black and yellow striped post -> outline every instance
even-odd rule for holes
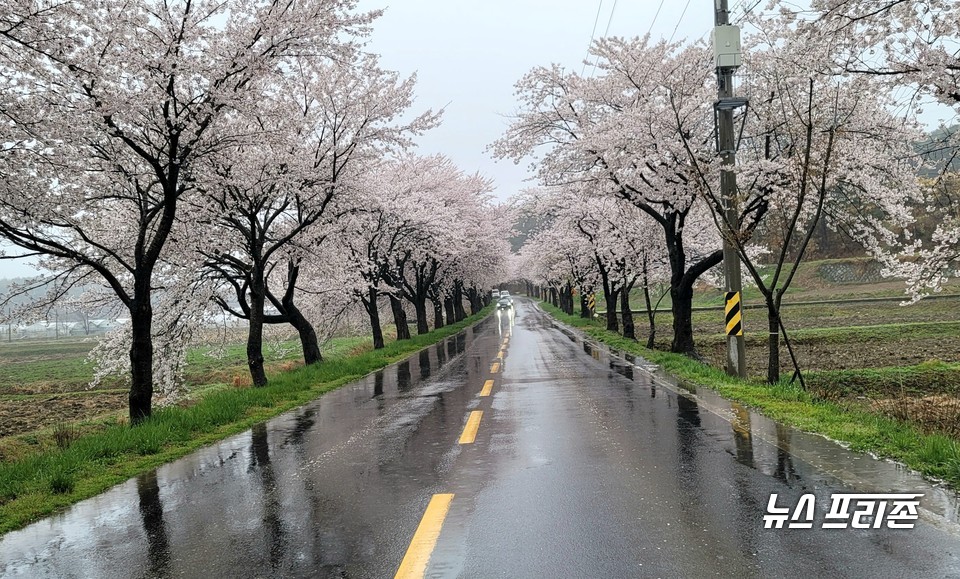
[[[593,316],[596,311],[596,303],[595,294],[591,293],[587,299],[587,306]]]
[[[739,292],[726,292],[725,297],[725,310],[726,336],[743,336],[741,305],[741,297]]]

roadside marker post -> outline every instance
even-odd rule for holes
[[[727,292],[725,296],[725,312],[726,336],[733,337],[743,336],[741,302],[740,292]]]

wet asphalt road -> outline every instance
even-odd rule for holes
[[[434,493],[454,494],[427,567],[427,576],[448,577],[960,577],[960,538],[956,495],[933,487],[895,465],[848,452],[833,443],[776,424],[705,391],[689,395],[637,360],[598,348],[552,322],[529,301],[518,299],[515,313],[500,312],[462,334],[291,413],[118,486],[63,513],[0,538],[0,577],[393,577]],[[816,494],[818,517],[823,518],[832,492],[923,492],[922,518],[912,530],[764,529],[763,518],[770,493],[779,493],[781,505],[793,505],[804,492]],[[470,412],[483,411],[474,443],[458,444]],[[491,368],[506,338],[502,369]],[[488,379],[494,381],[491,396],[478,396]]]

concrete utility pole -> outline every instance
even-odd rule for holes
[[[724,275],[726,296],[727,374],[746,378],[745,344],[742,330],[741,307],[742,285],[741,263],[732,237],[738,234],[739,222],[736,176],[734,170],[737,143],[734,131],[734,110],[746,104],[746,99],[735,98],[733,83],[734,72],[741,64],[739,28],[729,25],[728,0],[715,0],[715,12],[714,48],[718,83],[718,99],[715,105],[717,128],[717,142],[723,165],[721,172],[721,193],[724,213],[723,250]]]

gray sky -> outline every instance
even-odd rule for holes
[[[386,8],[386,12],[375,24],[370,49],[382,55],[383,66],[406,74],[418,72],[417,110],[446,107],[442,125],[420,140],[420,153],[446,153],[466,172],[478,171],[495,181],[497,197],[504,200],[525,187],[526,168],[507,161],[494,162],[484,148],[503,133],[516,106],[513,86],[530,68],[555,62],[580,73],[595,23],[597,37],[603,36],[609,22],[609,36],[642,36],[650,29],[652,36],[670,38],[676,29],[675,41],[683,38],[698,39],[713,28],[713,2],[709,0],[666,0],[661,3],[657,0],[492,0],[468,2],[445,0],[360,0],[361,9]]]
[[[555,62],[580,72],[596,21],[596,36],[610,35],[639,36],[650,30],[653,37],[669,37],[697,39],[707,34],[713,26],[713,2],[709,0],[594,0],[491,0],[479,1],[443,0],[359,0],[362,11],[386,7],[386,12],[375,24],[369,49],[382,55],[382,66],[405,74],[418,73],[416,111],[446,108],[442,125],[420,139],[420,154],[443,153],[450,157],[466,172],[478,171],[495,182],[497,198],[505,200],[525,186],[526,169],[509,161],[494,162],[484,148],[502,134],[508,123],[507,117],[517,109],[512,86],[530,68]],[[0,278],[35,275],[35,270],[26,263],[0,260]],[[0,250],[17,251],[0,242]],[[731,0],[732,7],[743,3]]]

